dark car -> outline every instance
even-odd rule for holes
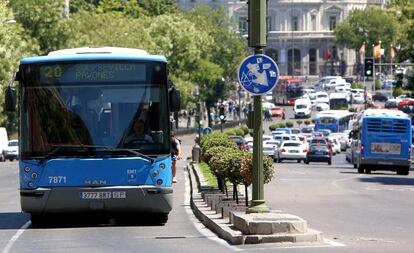
[[[380,101],[384,102],[388,100],[390,98],[391,98],[389,94],[385,93],[376,93],[376,94],[372,96],[372,99],[375,101]]]
[[[242,136],[234,135],[229,135],[229,138],[233,140],[239,148],[241,150],[248,150],[248,148],[247,144]]]
[[[318,138],[314,138],[312,139],[310,144],[317,144],[328,145],[328,142],[325,138],[321,137],[316,137]]]
[[[399,102],[397,100],[391,99],[387,101],[386,101],[384,105],[384,108],[387,109],[398,110],[399,106]]]
[[[320,144],[313,144],[312,146],[311,144],[307,153],[305,163],[309,165],[309,162],[327,162],[330,166],[332,162],[332,152],[330,148],[326,145]]]

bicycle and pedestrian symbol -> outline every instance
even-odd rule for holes
[[[279,70],[276,64],[273,59],[263,54],[253,55],[249,56],[243,60],[239,68],[238,74],[238,78],[242,88],[248,92],[253,95],[260,95],[265,94],[272,90],[276,85],[279,78]]]

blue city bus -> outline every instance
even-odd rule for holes
[[[359,116],[357,122],[353,124],[353,129],[350,134],[352,138],[352,153],[354,157],[351,159],[354,167],[358,169],[358,173],[370,173],[374,170],[387,170],[396,171],[398,175],[408,175],[411,162],[412,133],[411,118],[406,114],[397,110],[383,110],[369,109]]]
[[[164,56],[150,55],[145,50],[106,47],[98,48],[65,49],[49,53],[47,56],[31,57],[22,59],[15,79],[19,86],[18,100],[14,88],[10,86],[6,89],[6,109],[12,111],[18,103],[19,115],[20,159],[19,163],[21,207],[24,212],[30,213],[33,224],[45,222],[48,218],[57,214],[103,214],[103,216],[149,214],[156,222],[165,223],[172,208],[173,193],[170,148],[170,112],[179,110],[179,92],[167,77],[167,62]],[[145,137],[135,132],[135,122],[142,124]]]
[[[317,131],[324,129],[329,129],[332,133],[343,132],[348,129],[349,122],[353,117],[354,119],[354,113],[350,112],[346,110],[329,110],[327,111],[322,111],[317,114],[315,118],[315,126],[314,130]]]

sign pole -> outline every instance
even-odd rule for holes
[[[253,171],[252,194],[252,199],[250,207],[247,209],[246,213],[267,213],[271,210],[266,206],[264,198],[263,154],[263,141],[262,118],[262,107],[261,94],[257,94],[253,96],[254,98],[254,110],[253,143]],[[254,48],[255,55],[263,54],[263,47],[265,47],[267,43],[266,15],[267,11],[267,0],[250,0],[248,4],[249,26],[249,46]]]

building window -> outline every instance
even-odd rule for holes
[[[311,15],[311,31],[316,31],[316,16],[315,15]]]
[[[292,17],[292,21],[291,26],[292,31],[298,31],[298,18],[299,17],[296,16]]]
[[[329,30],[332,31],[336,28],[337,19],[336,16],[330,16],[329,19]]]
[[[247,24],[247,17],[239,17],[239,32],[242,33],[246,33],[248,31]]]

